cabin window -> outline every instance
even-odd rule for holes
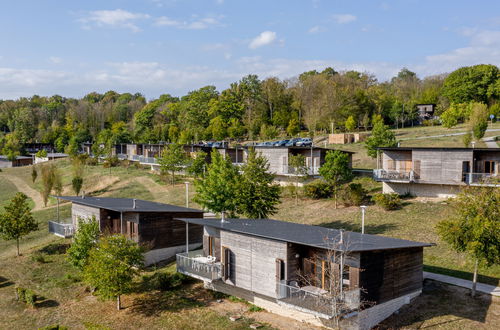
[[[484,173],[493,174],[495,173],[495,161],[484,161]]]
[[[226,280],[230,279],[232,273],[231,264],[231,250],[226,247],[222,246],[222,255],[223,261],[222,259],[223,273],[223,279]]]
[[[214,239],[212,236],[209,236],[208,239],[208,255],[211,256],[215,256],[215,252]]]
[[[277,282],[279,282],[285,280],[285,264],[284,260],[280,259],[276,259],[276,278]]]

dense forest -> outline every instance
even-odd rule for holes
[[[57,95],[49,97],[35,96],[13,100],[0,100],[0,149],[4,154],[27,142],[54,143],[58,151],[77,148],[82,142],[89,141],[108,144],[130,142],[154,143],[160,141],[187,143],[205,140],[240,139],[267,139],[282,135],[295,135],[306,129],[313,136],[316,132],[351,128],[370,128],[373,115],[380,115],[386,124],[397,125],[407,124],[417,117],[416,104],[436,104],[437,116],[449,111],[444,117],[454,117],[450,125],[467,119],[467,107],[472,102],[484,104],[490,114],[500,115],[500,71],[495,65],[478,65],[458,69],[452,73],[426,77],[421,79],[413,72],[405,68],[389,81],[380,82],[371,74],[352,71],[338,72],[332,68],[327,68],[320,72],[311,70],[289,80],[283,80],[273,77],[261,80],[255,75],[249,75],[220,92],[213,86],[206,86],[180,97],[165,94],[148,102],[143,95],[109,91],[103,94],[92,92],[80,99],[68,98]]]

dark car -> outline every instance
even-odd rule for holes
[[[297,142],[298,142],[302,139],[300,138],[292,138],[294,139],[290,139],[285,145],[287,147],[295,146]]]
[[[285,139],[287,140],[281,140],[274,143],[274,146],[283,147],[281,146],[286,146],[286,144],[291,140]]]

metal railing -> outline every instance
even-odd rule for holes
[[[176,255],[176,263],[178,272],[204,281],[213,281],[221,279],[222,275],[221,266],[220,262],[208,261],[206,257],[203,257],[203,250],[197,250],[195,251],[191,251],[188,253],[180,253]]]
[[[409,182],[413,181],[419,177],[417,176],[413,170],[408,171],[388,170],[380,169],[376,169],[372,171],[375,180],[399,181],[405,181]]]
[[[310,286],[302,287],[288,285],[283,281],[278,283],[277,294],[278,303],[294,308],[298,310],[310,313],[320,317],[329,319],[346,312],[359,308],[360,302],[360,289],[345,291],[343,300],[339,295],[335,295],[322,289]]]
[[[500,186],[500,174],[480,173],[465,173],[464,176],[463,181],[468,184],[477,185],[487,185]]]
[[[307,167],[307,169],[304,168],[304,172],[298,174],[299,172],[296,167],[284,165],[283,166],[282,170],[283,174],[294,175],[319,175],[319,168],[321,167]]]
[[[57,236],[59,236],[65,238],[72,237],[74,234],[74,228],[73,224],[69,223],[62,223],[53,221],[49,221],[48,223],[49,227],[49,232]]]

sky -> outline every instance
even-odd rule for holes
[[[140,92],[150,99],[166,93],[178,96],[207,85],[215,85],[220,91],[247,74],[257,74],[261,79],[272,76],[287,79],[309,70],[321,70],[330,65],[338,71],[357,70],[374,74],[379,81],[388,80],[405,66],[422,77],[453,71],[458,67],[483,63],[500,65],[500,0],[431,0],[427,1],[409,0],[388,1],[284,0],[97,0],[75,1],[53,0],[2,0],[0,16],[0,99],[11,99],[36,94],[46,96],[57,94],[68,97],[81,97],[92,91]]]

